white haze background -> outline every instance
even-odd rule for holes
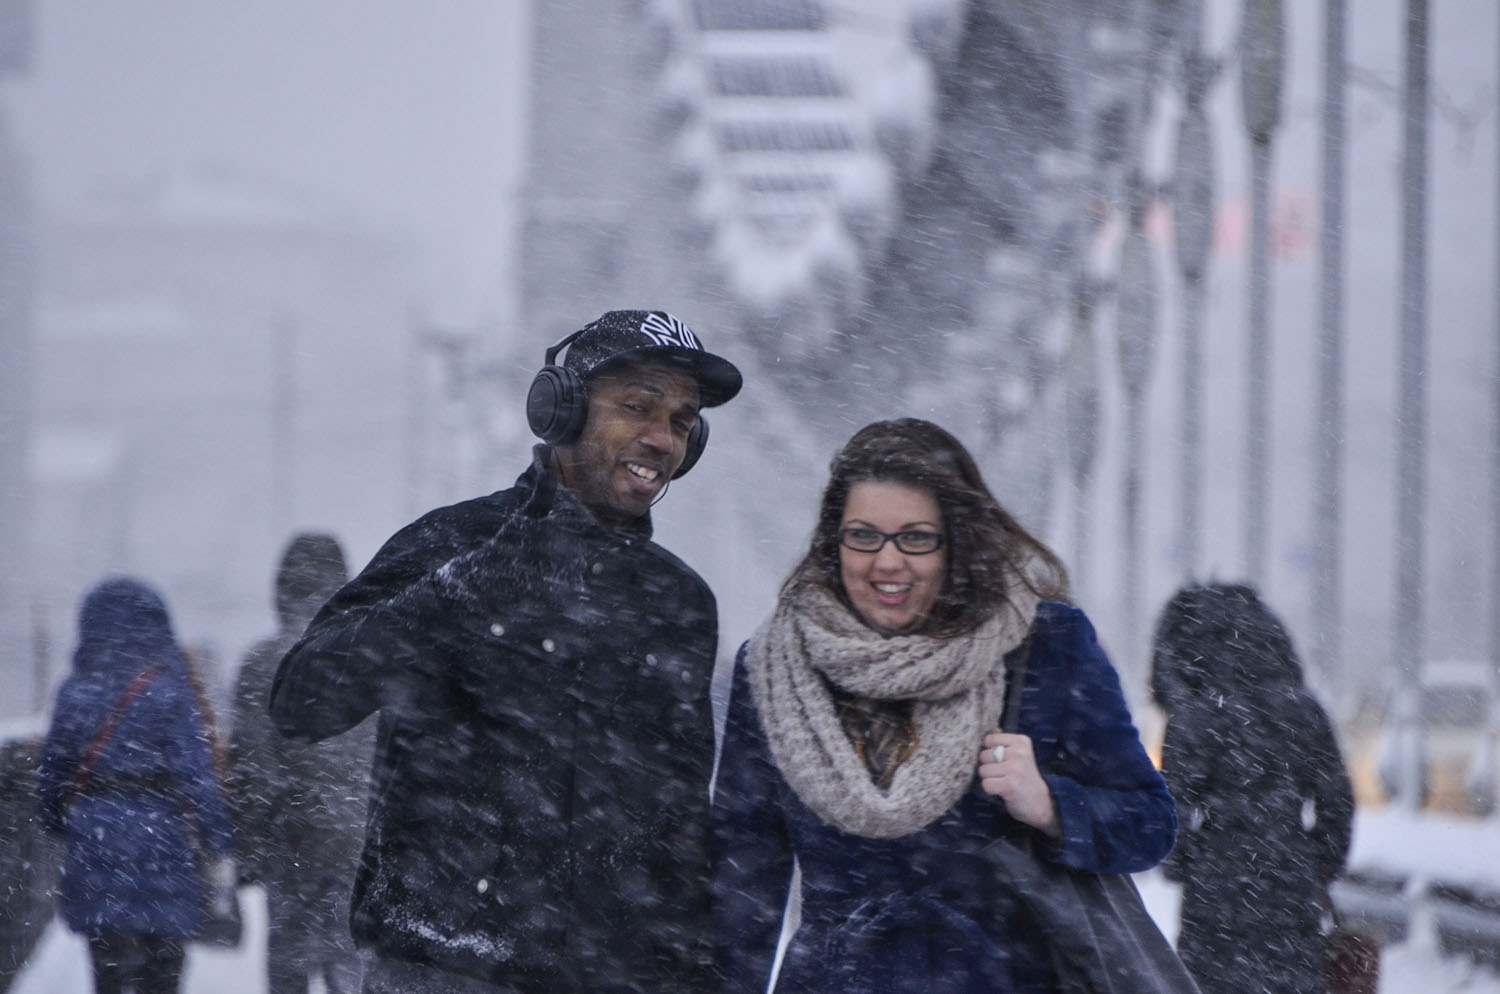
[[[100,192],[204,173],[244,178],[312,201],[355,227],[379,230],[405,246],[412,268],[409,306],[438,324],[513,326],[517,207],[524,181],[528,4],[515,0],[451,0],[419,5],[399,0],[284,0],[208,5],[189,0],[90,5],[44,0],[38,4],[34,69],[0,87],[44,217],[77,212]],[[1494,361],[1496,16],[1493,0],[1433,0],[1434,90],[1445,103],[1433,115],[1429,348],[1432,373],[1430,445],[1437,474],[1430,490],[1430,547],[1438,588],[1427,599],[1443,651],[1482,655],[1493,511],[1486,488]],[[1367,71],[1351,87],[1349,361],[1349,482],[1366,501],[1351,503],[1348,584],[1374,588],[1352,621],[1352,651],[1373,680],[1387,662],[1395,445],[1387,424],[1394,394],[1399,98],[1401,34],[1398,0],[1364,0],[1350,5],[1350,61]],[[1239,384],[1233,369],[1244,307],[1243,254],[1218,262],[1210,293],[1209,468],[1229,483],[1209,490],[1210,557],[1221,575],[1236,574]],[[1320,4],[1288,2],[1290,57],[1284,123],[1276,154],[1277,188],[1317,212]],[[1312,351],[1277,349],[1276,494],[1277,507],[1310,506],[1312,454],[1305,424],[1315,399]],[[1404,850],[1445,861],[1447,872],[1497,865],[1495,824],[1416,825],[1365,814],[1356,847],[1369,860],[1397,860]],[[1500,983],[1414,945],[1387,954],[1385,992],[1500,991]],[[246,948],[232,954],[193,953],[186,990],[222,994],[262,990],[261,936],[253,926]],[[1312,247],[1275,269],[1274,323],[1313,340],[1317,273],[1314,228]],[[55,928],[16,990],[37,994],[87,990],[87,963],[78,942]],[[1246,180],[1234,78],[1219,83],[1212,112],[1219,135],[1219,198],[1243,209]],[[321,522],[344,534],[352,563],[361,564],[404,519],[384,505],[374,514],[351,492],[346,519]],[[775,578],[754,576],[760,600],[734,607],[723,639],[736,645],[769,602]],[[1171,474],[1170,408],[1153,399],[1153,472]],[[1222,51],[1233,38],[1239,4],[1218,0],[1210,5],[1210,46]],[[1159,170],[1170,158],[1174,106],[1166,96],[1151,157]],[[272,623],[266,602],[259,630],[235,630],[219,647],[230,661]],[[701,482],[669,497],[660,514],[667,543],[694,558],[670,533],[671,501],[705,495]],[[245,569],[266,589],[276,549],[268,547],[256,562],[218,565]],[[1171,931],[1172,892],[1149,877],[1146,891]],[[1079,577],[1107,620],[1110,576]],[[484,487],[506,484],[525,456],[519,451]],[[742,432],[730,407],[715,420],[716,432]],[[708,576],[716,588],[744,589],[746,578]],[[1094,526],[1095,541],[1112,533],[1108,510]],[[1280,602],[1273,584],[1271,602],[1296,617],[1305,604]],[[1167,531],[1169,512],[1157,505],[1151,528]],[[67,642],[67,604],[63,604],[55,636]],[[732,467],[720,467],[706,479],[727,485]],[[1157,360],[1167,367],[1175,357],[1168,345]],[[811,523],[811,508],[788,508]],[[1158,335],[1174,335],[1170,314]]]

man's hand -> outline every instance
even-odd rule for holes
[[[983,791],[1003,799],[1010,816],[1056,839],[1061,833],[1061,826],[1050,790],[1041,776],[1035,760],[1031,739],[1024,735],[996,731],[985,734],[982,749],[977,756],[979,777]]]

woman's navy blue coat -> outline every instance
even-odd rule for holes
[[[44,824],[66,838],[59,893],[63,919],[73,931],[87,935],[124,933],[188,939],[200,930],[202,912],[194,855],[199,837],[210,858],[230,852],[231,830],[196,701],[161,598],[146,585],[124,578],[104,581],[86,597],[80,616],[80,637],[72,673],[60,688],[38,773],[40,809]],[[163,670],[129,706],[101,753],[88,782],[76,800],[72,786],[81,758],[128,684],[153,662]]]
[[[795,856],[802,873],[802,923],[785,956],[777,992],[921,992],[940,994],[1048,991],[1052,983],[1045,947],[977,851],[998,837],[1034,831],[1010,818],[1001,802],[974,786],[951,811],[918,833],[888,841],[848,835],[820,821],[790,790],[773,763],[748,683],[742,647],[737,662],[714,800],[716,917],[729,992],[763,994],[771,965]],[[1160,863],[1174,844],[1176,824],[1172,798],[1139,741],[1113,670],[1083,612],[1063,604],[1043,603],[1037,615],[1021,705],[1020,730],[1032,738],[1039,765],[1056,801],[1063,834],[1047,851],[1061,864],[1097,872],[1139,872]]]

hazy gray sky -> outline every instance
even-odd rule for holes
[[[65,207],[102,184],[140,179],[164,171],[223,167],[329,198],[381,224],[410,229],[427,252],[422,277],[436,311],[460,321],[498,307],[518,168],[527,4],[514,0],[262,0],[240,4],[205,4],[195,0],[142,0],[126,4],[79,4],[58,0],[37,0],[35,55],[31,78],[10,82],[2,92],[31,162],[37,193],[48,207]]]

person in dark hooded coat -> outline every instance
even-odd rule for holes
[[[304,994],[312,977],[320,977],[330,994],[352,994],[360,985],[359,957],[349,931],[348,912],[353,880],[362,843],[375,732],[373,720],[344,736],[312,744],[285,739],[274,730],[268,711],[269,689],[282,656],[295,643],[316,611],[349,579],[342,548],[331,535],[304,533],[294,537],[283,554],[275,581],[275,605],[280,626],[278,633],[257,643],[247,655],[236,680],[232,718],[230,796],[240,838],[241,864],[246,880],[265,887],[268,916],[267,967],[270,994]]]
[[[1182,588],[1163,609],[1154,638],[1151,692],[1167,715],[1162,770],[1177,804],[1181,836],[1163,870],[1183,886],[1178,952],[1205,994],[1254,991],[1258,994],[1303,994],[1324,990],[1327,887],[1343,869],[1350,842],[1354,797],[1329,717],[1303,683],[1303,672],[1285,627],[1248,585],[1215,584]]]
[[[141,581],[121,577],[102,582],[87,595],[82,605],[73,671],[59,690],[36,778],[42,823],[65,838],[58,900],[67,927],[88,939],[98,994],[132,990],[138,994],[169,994],[178,990],[184,958],[184,942],[199,933],[205,917],[199,862],[231,872],[231,825],[213,765],[209,742],[163,598]],[[216,897],[227,900],[231,878]]]

